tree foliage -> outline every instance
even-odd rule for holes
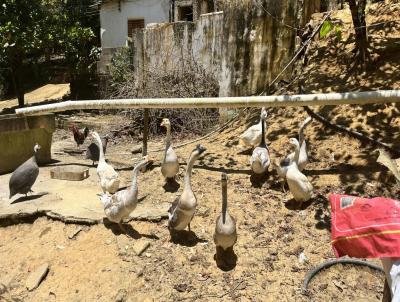
[[[97,52],[91,51],[96,41],[92,27],[82,25],[85,16],[81,5],[76,10],[75,0],[3,0],[0,9],[0,68],[5,68],[9,71],[19,102],[19,106],[23,106],[24,102],[23,96],[24,90],[21,75],[24,64],[36,64],[40,59],[44,59],[56,54],[63,57],[71,76],[89,71],[93,67]]]

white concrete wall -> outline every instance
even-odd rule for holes
[[[128,19],[144,19],[146,25],[150,23],[161,23],[169,21],[169,0],[121,0],[121,12],[118,8],[118,0],[103,3],[100,10],[101,42],[102,48],[113,48],[125,46],[127,45],[128,28]]]

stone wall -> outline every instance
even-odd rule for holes
[[[302,1],[294,0],[283,1],[267,0],[259,1],[243,0],[215,1],[217,8],[224,11],[202,15],[196,22],[182,22],[163,24],[157,24],[135,32],[133,36],[134,63],[139,77],[143,70],[156,70],[160,68],[173,68],[178,64],[183,64],[183,58],[192,58],[218,79],[221,96],[253,95],[262,92],[268,84],[284,67],[293,56],[296,46],[297,28],[306,23],[310,18],[311,14],[318,10],[320,0],[306,0]]]

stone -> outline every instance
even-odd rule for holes
[[[150,246],[150,242],[146,240],[141,240],[143,241],[136,241],[132,248],[136,255],[139,256]]]
[[[77,234],[82,231],[82,227],[78,227],[78,228],[74,230],[74,231],[70,233],[68,237],[70,239],[74,239],[72,238],[76,237]]]
[[[125,302],[127,298],[127,291],[124,289],[120,289],[117,294],[115,300],[115,302]]]
[[[301,252],[298,257],[299,263],[301,264],[305,263],[309,261],[307,256],[306,256],[304,252]]]
[[[128,237],[124,236],[118,236],[117,238],[117,242],[119,253],[119,255],[123,255],[127,254],[130,246],[130,239]]]
[[[30,273],[26,281],[26,286],[29,291],[31,291],[37,288],[44,279],[46,276],[49,270],[49,265],[47,262],[39,267],[34,271]]]

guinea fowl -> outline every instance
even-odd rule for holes
[[[116,192],[119,188],[120,179],[118,174],[111,165],[107,164],[105,160],[102,143],[99,134],[93,131],[92,136],[95,140],[95,141],[98,146],[100,152],[99,156],[99,160],[97,168],[97,175],[99,176],[100,182],[101,187],[104,193],[108,192],[112,194]]]
[[[197,200],[191,186],[191,179],[192,171],[194,163],[202,153],[206,151],[205,147],[201,145],[197,145],[195,149],[191,153],[190,157],[189,157],[185,174],[184,179],[184,187],[181,195],[177,197],[170,207],[168,211],[169,217],[168,227],[172,236],[174,231],[179,231],[184,230],[187,226],[190,232],[190,223],[194,215],[196,208],[197,204]]]
[[[162,121],[161,126],[166,128],[167,132],[166,137],[165,143],[166,142],[165,152],[161,167],[161,171],[163,176],[167,179],[173,179],[179,171],[179,163],[178,158],[174,150],[173,149],[171,141],[171,125],[169,119],[165,118]]]
[[[121,223],[122,223],[123,219],[128,218],[131,212],[135,209],[137,205],[138,195],[138,185],[137,180],[138,174],[142,167],[146,166],[148,162],[148,158],[149,157],[145,156],[142,161],[137,164],[133,170],[132,183],[130,187],[126,189],[117,192],[111,196],[107,194],[102,194],[100,198],[104,206],[104,210],[105,214],[110,221],[117,223],[123,232],[127,234],[126,230]]]
[[[77,143],[77,147],[79,148],[79,146],[83,144],[85,140],[89,133],[89,131],[88,127],[86,127],[82,130],[79,130],[75,125],[71,125],[70,128],[73,134],[75,142]]]
[[[312,117],[307,117],[300,126],[299,133],[299,138],[300,150],[298,162],[298,167],[300,171],[302,171],[308,163],[307,145],[306,141],[304,137],[304,130],[307,125],[312,121]],[[285,160],[287,163],[287,161],[291,162],[294,160],[295,152],[293,152],[289,154]]]
[[[222,199],[222,208],[220,216],[217,218],[216,223],[215,232],[213,237],[217,248],[217,255],[218,253],[218,247],[224,251],[232,249],[237,240],[236,223],[235,219],[230,215],[227,209],[227,176],[224,172],[221,175]]]
[[[262,132],[261,125],[262,122],[260,118],[260,122],[248,128],[244,133],[239,136],[240,140],[245,146],[250,147],[254,147],[260,144],[261,140],[261,130]],[[262,107],[261,111],[261,115],[264,114],[266,118],[267,117],[267,113],[264,107]]]
[[[294,138],[291,138],[289,143],[295,146],[295,154],[293,162],[288,166],[286,173],[286,179],[288,183],[289,189],[293,195],[294,199],[299,203],[299,207],[301,207],[302,203],[310,199],[313,188],[311,184],[305,175],[299,171],[298,164],[297,164],[299,157],[300,150],[300,146],[298,140]]]
[[[32,192],[31,188],[35,182],[39,173],[39,168],[37,162],[37,154],[41,147],[37,142],[33,148],[34,152],[34,155],[26,161],[19,166],[13,173],[9,181],[9,189],[10,193],[9,198],[11,199],[14,195],[19,194],[24,194],[27,196],[27,192]]]
[[[252,155],[250,159],[250,164],[253,172],[257,174],[261,174],[266,172],[267,171],[270,164],[270,159],[269,155],[268,148],[265,141],[265,120],[267,116],[267,115],[266,111],[262,111],[260,119],[262,121],[261,126],[262,131],[261,132],[261,140],[259,146],[254,149]]]
[[[88,159],[92,160],[92,165],[94,166],[95,161],[99,161],[100,151],[99,153],[99,148],[96,143],[92,142],[88,147],[86,153],[86,159]],[[103,148],[103,152],[105,155],[107,144],[109,139],[108,136],[104,136],[106,137],[102,137],[101,140]]]

